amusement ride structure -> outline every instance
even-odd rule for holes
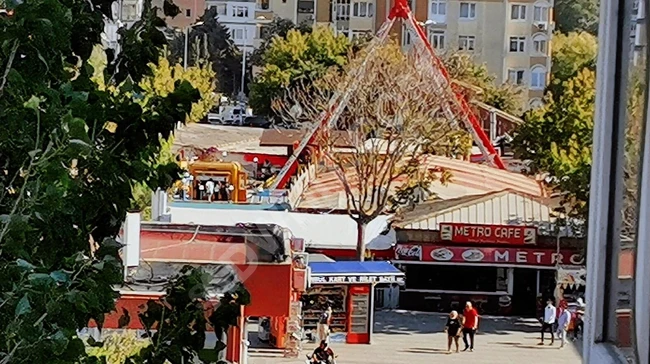
[[[450,78],[441,60],[435,53],[428,40],[422,25],[415,18],[408,5],[408,0],[396,0],[395,4],[391,10],[387,19],[379,29],[367,47],[364,59],[358,68],[352,70],[348,75],[346,82],[345,92],[334,94],[330,101],[327,109],[321,115],[315,126],[308,131],[278,174],[269,188],[271,190],[284,188],[290,177],[289,173],[304,149],[313,142],[318,134],[331,129],[346,107],[351,95],[355,92],[359,85],[359,81],[367,70],[367,62],[379,47],[387,41],[391,29],[399,19],[413,40],[411,51],[415,53],[419,71],[426,72],[432,83],[432,87],[441,92],[440,97],[450,102],[444,102],[442,109],[445,118],[456,127],[462,127],[472,135],[474,141],[488,163],[499,169],[506,169],[505,165],[480,124],[479,120],[470,107],[466,97]]]

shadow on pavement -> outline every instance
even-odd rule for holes
[[[443,355],[447,355],[447,351],[442,349],[430,348],[408,348],[410,349],[401,350],[401,352],[414,353],[434,354]]]
[[[446,314],[396,310],[389,311],[376,311],[375,318],[374,332],[378,333],[394,335],[430,334],[443,332],[447,318]],[[539,331],[541,327],[537,320],[517,317],[495,317],[487,316],[481,319],[477,335],[491,334],[500,335],[509,335],[513,332],[535,333]]]

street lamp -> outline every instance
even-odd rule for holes
[[[184,70],[187,70],[188,64],[188,57],[189,37],[189,29],[194,28],[192,27],[200,26],[204,24],[204,22],[200,21],[196,23],[185,27],[185,35],[184,56]]]

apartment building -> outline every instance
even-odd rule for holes
[[[506,0],[481,0],[471,1],[449,0],[410,0],[411,8],[418,20],[425,24],[431,44],[441,53],[449,51],[461,51],[471,53],[477,62],[486,64],[489,71],[496,76],[496,83],[509,82],[527,88],[528,102],[525,107],[541,106],[544,89],[547,84],[550,65],[550,42],[553,28],[552,17],[552,0],[521,0],[514,2]],[[376,31],[386,19],[395,0],[271,0],[270,8],[276,15],[290,19],[297,23],[305,21],[318,25],[327,25],[352,39]],[[400,26],[394,26],[393,35],[407,48],[411,43],[411,35]]]
[[[441,0],[415,0],[415,12],[418,19],[428,20],[427,30],[431,44],[440,52],[451,51],[459,51],[471,53],[477,62],[485,64],[490,72],[495,75],[497,83],[509,82],[526,88],[528,93],[528,107],[535,107],[541,105],[544,91],[548,81],[551,63],[550,44],[553,26],[552,19],[552,2],[544,0],[519,0],[515,2],[487,0],[475,1]],[[408,35],[403,38],[406,45],[410,40]],[[423,11],[422,7],[426,7],[427,11]]]
[[[635,0],[633,1],[632,16],[632,20],[631,39],[632,45],[631,49],[633,53],[632,60],[635,65],[645,63],[645,54],[647,45],[646,28],[646,6],[645,1]]]

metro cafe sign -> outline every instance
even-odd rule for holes
[[[440,240],[462,243],[505,243],[511,245],[532,245],[536,244],[537,228],[530,226],[489,225],[450,223],[440,223]]]

